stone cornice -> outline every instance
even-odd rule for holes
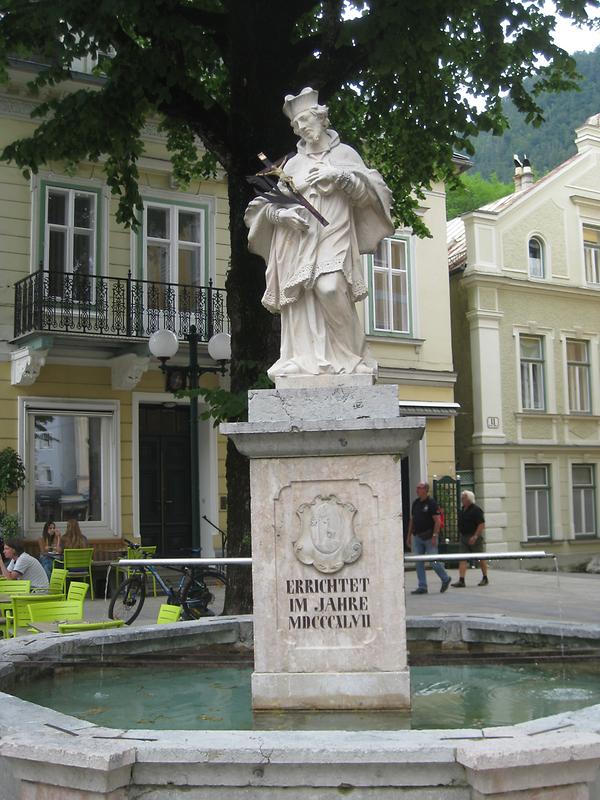
[[[31,112],[43,101],[39,100],[32,100],[15,95],[5,94],[0,94],[0,116],[24,119],[31,121]]]
[[[378,375],[380,381],[387,383],[412,384],[424,384],[436,386],[451,387],[455,385],[457,378],[457,372],[446,372],[430,370],[412,369],[406,369],[380,366]]]
[[[466,288],[470,288],[479,284],[484,284],[488,287],[519,292],[528,291],[534,293],[560,294],[585,297],[588,299],[596,293],[600,296],[600,285],[596,288],[588,286],[559,285],[555,283],[520,279],[500,274],[493,274],[478,272],[471,272],[463,276],[462,280]]]
[[[39,120],[31,118],[31,113],[42,102],[42,99],[31,99],[16,95],[0,93],[0,116],[22,119],[38,124]],[[160,120],[152,119],[146,122],[142,128],[141,135],[143,140],[165,143],[167,139],[166,135],[159,131]]]

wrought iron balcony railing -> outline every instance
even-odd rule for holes
[[[123,337],[146,338],[160,328],[172,330],[179,338],[185,338],[191,325],[195,325],[201,341],[207,341],[216,333],[228,331],[224,290],[213,287],[212,283],[207,287],[154,282],[133,279],[130,273],[127,278],[95,276],[40,270],[15,283],[14,337],[18,338],[33,332],[75,333],[107,337]]]

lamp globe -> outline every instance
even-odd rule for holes
[[[176,336],[172,331],[165,329],[160,329],[152,334],[149,340],[149,349],[152,355],[160,359],[168,359],[175,355],[178,349],[179,344]]]
[[[212,359],[219,362],[231,360],[231,338],[229,334],[223,333],[217,333],[208,341],[208,353]]]

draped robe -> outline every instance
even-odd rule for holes
[[[394,233],[394,227],[390,217],[391,194],[377,170],[368,169],[356,151],[340,142],[337,132],[327,130],[328,146],[323,152],[309,153],[302,139],[298,144],[298,153],[285,164],[285,173],[293,178],[295,187],[330,223],[323,227],[315,217],[300,206],[296,206],[308,224],[308,230],[296,230],[277,222],[277,206],[260,197],[249,203],[245,217],[249,232],[249,250],[263,257],[267,265],[266,288],[261,303],[272,312],[281,314],[281,357],[269,370],[270,379],[286,374],[337,374],[376,371],[376,365],[368,351],[363,330],[354,304],[367,296],[362,254],[374,252],[381,239]],[[314,289],[321,275],[337,272],[343,275],[344,299],[333,308]],[[326,182],[311,187],[307,181],[309,170],[318,163],[324,163],[344,172],[343,180],[333,184]]]

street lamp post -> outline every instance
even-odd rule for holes
[[[176,354],[179,344],[176,336],[171,330],[161,329],[152,334],[149,341],[150,352],[160,361],[160,368],[166,376],[166,390],[174,392],[190,388],[190,435],[191,487],[192,547],[199,555],[201,552],[200,511],[200,475],[198,429],[198,397],[197,393],[200,376],[205,373],[219,373],[225,376],[226,366],[231,356],[230,338],[228,334],[220,333],[213,336],[208,343],[208,351],[211,358],[219,364],[212,366],[199,366],[197,356],[198,335],[196,327],[192,325],[186,338],[189,344],[189,362],[187,366],[167,366],[167,361]]]

